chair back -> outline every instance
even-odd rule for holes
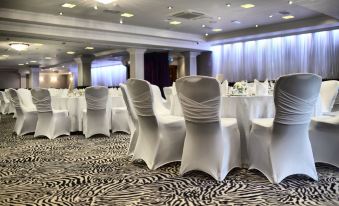
[[[18,94],[16,90],[11,88],[12,89],[8,89],[7,92],[8,96],[9,94],[9,99],[11,103],[12,103],[16,110],[18,109],[22,109],[21,108],[20,100]]]
[[[319,95],[321,80],[322,80],[320,76],[313,74],[293,74],[280,77],[277,81],[275,85],[274,92],[274,99],[276,112],[274,122],[275,123],[286,125],[298,125],[309,124],[312,115],[314,110],[315,104]]]
[[[33,102],[32,97],[31,91],[27,89],[26,89],[21,88],[17,90],[18,95],[21,102],[23,106],[23,107],[31,109],[36,109],[36,107]]]
[[[108,93],[108,88],[106,87],[100,86],[97,86],[93,87],[89,87],[85,89],[85,96],[87,108],[87,110],[106,110],[107,105]]]
[[[202,76],[189,76],[187,77],[183,77],[176,81],[176,88],[183,112],[185,121],[199,123],[205,123],[220,122],[220,89],[219,82],[214,78]]]
[[[51,100],[51,96],[49,91],[48,90],[48,89],[35,88],[31,90],[33,102],[35,105],[39,114],[40,113],[52,112]]]
[[[137,116],[134,108],[131,102],[131,101],[128,91],[126,84],[120,84],[120,86],[123,98],[125,103],[130,116],[133,122],[133,123],[137,122]]]
[[[146,117],[149,116],[155,116],[153,108],[153,94],[151,90],[151,86],[150,83],[144,80],[134,79],[129,79],[127,83],[128,92],[130,95],[133,106],[137,115]]]
[[[170,100],[172,93],[172,88],[170,87],[164,87],[163,89],[166,100]]]
[[[338,95],[339,83],[339,82],[335,80],[331,80],[329,81],[325,81],[321,83],[320,94],[321,101],[322,105],[322,111],[325,112],[331,112],[332,109],[335,103],[337,95]]]

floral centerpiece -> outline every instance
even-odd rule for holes
[[[247,91],[247,83],[244,81],[240,81],[242,82],[236,82],[233,87],[236,93],[236,94],[245,95]]]

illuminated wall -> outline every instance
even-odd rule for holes
[[[91,71],[92,85],[95,86],[119,86],[120,83],[125,83],[127,78],[126,73],[126,68],[123,64],[119,64],[117,65],[108,65],[96,67],[92,68]]]
[[[225,79],[232,82],[242,80],[247,80],[251,81],[254,79],[264,80],[265,79],[275,79],[281,75],[293,73],[315,73],[325,78],[339,78],[339,30],[334,30],[330,31],[325,31],[282,37],[243,42],[213,46],[213,70],[212,75],[220,74],[224,74]]]

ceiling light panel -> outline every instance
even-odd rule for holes
[[[69,3],[66,3],[62,5],[62,7],[67,8],[73,8],[77,5]]]
[[[182,23],[183,22],[177,21],[173,21],[169,22],[169,24],[174,25],[178,25]]]
[[[104,4],[109,4],[113,2],[115,0],[95,0],[98,2]]]
[[[286,19],[292,19],[296,17],[292,15],[287,15],[289,16],[284,16],[281,18]]]
[[[122,17],[126,17],[129,18],[134,16],[134,14],[130,13],[122,13],[121,15]]]
[[[255,5],[253,4],[244,4],[242,5],[241,6],[241,7],[247,9],[255,7]]]

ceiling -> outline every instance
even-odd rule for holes
[[[198,34],[213,33],[212,29],[219,28],[224,32],[237,30],[252,27],[256,25],[265,25],[291,21],[282,19],[279,11],[286,11],[295,16],[295,20],[307,18],[322,14],[314,10],[314,7],[319,7],[321,5],[310,7],[309,2],[315,0],[296,0],[301,3],[289,4],[287,0],[231,0],[227,1],[223,0],[140,0],[115,0],[113,3],[106,5],[98,3],[94,0],[55,0],[51,1],[43,0],[1,0],[1,7],[43,13],[58,15],[61,11],[64,16],[68,16],[86,19],[91,19],[119,23],[121,18],[119,12],[124,12],[133,13],[135,17],[123,19],[124,24],[135,25],[163,29],[175,30],[177,31]],[[192,20],[188,20],[170,17],[172,14],[188,10],[197,11],[207,15],[203,18]],[[61,7],[65,2],[75,4],[77,6],[71,9]],[[247,9],[241,8],[240,6],[247,3],[255,4],[255,8]],[[180,21],[183,23],[175,26],[169,24],[169,19]],[[239,25],[231,22],[232,20],[237,20],[241,22]],[[308,8],[298,5],[300,4],[307,4]],[[226,7],[226,3],[231,3],[230,7]],[[99,6],[97,10],[93,9],[95,5]],[[174,8],[169,10],[167,6],[171,6]],[[338,0],[328,0],[332,2]],[[270,14],[274,17],[269,18]],[[203,23],[206,27],[202,28]],[[105,10],[111,10],[107,13]]]
[[[220,33],[227,33],[252,28],[258,26],[260,30],[264,26],[286,23],[309,18],[320,16],[324,14],[339,19],[339,0],[296,0],[290,5],[288,0],[136,0],[115,0],[113,3],[106,5],[99,3],[94,0],[0,0],[0,8],[4,8],[28,11],[32,12],[50,14],[58,16],[61,11],[63,16],[80,18],[83,20],[97,20],[106,22],[117,23],[121,20],[120,14],[124,12],[132,13],[135,15],[130,18],[123,18],[123,25],[131,25],[182,32],[186,35],[191,34],[203,35],[207,34],[216,36]],[[59,66],[65,63],[70,62],[77,56],[88,53],[96,54],[124,48],[120,46],[101,43],[89,41],[65,41],[65,39],[53,39],[34,37],[28,35],[5,33],[0,33],[0,68],[19,68],[26,67],[30,65],[39,65],[43,67]],[[187,10],[203,13],[205,17],[192,20],[171,17],[173,14]],[[29,43],[30,46],[27,51],[18,52],[8,47],[11,42],[22,42]],[[287,12],[296,17],[288,20],[282,19],[282,12]],[[255,4],[255,8],[247,9],[241,8],[241,5],[247,3]],[[77,5],[72,9],[60,7],[65,3],[70,3]],[[174,20],[182,22],[180,25],[170,25],[169,22]],[[93,51],[84,49],[89,46],[94,47]],[[75,54],[71,55],[65,52],[74,50]],[[212,31],[214,29],[222,29],[218,32]],[[232,23],[233,19],[241,23]],[[17,64],[26,64],[21,67]],[[225,4],[231,4],[230,8]],[[173,9],[167,9],[170,5]],[[51,59],[46,59],[46,57],[51,57]],[[99,8],[94,9],[95,5]]]

